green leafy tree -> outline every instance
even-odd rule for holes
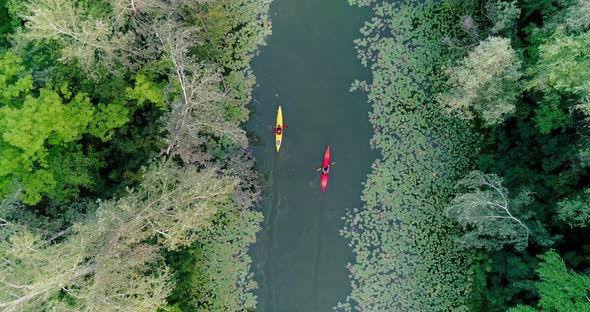
[[[489,265],[474,269],[478,275],[484,274],[485,278],[480,282],[483,289],[478,292],[470,294],[471,298],[478,301],[478,304],[472,307],[472,311],[506,311],[510,307],[537,299],[538,293],[536,287],[537,276],[535,270],[537,263],[536,258],[527,252],[507,253],[504,251],[496,251],[492,252],[486,252],[489,258]]]
[[[495,37],[491,37],[479,43],[456,67],[449,70],[449,83],[451,90],[440,95],[438,99],[448,112],[455,114],[460,118],[467,119],[472,119],[476,116],[480,118],[485,126],[492,126],[501,123],[509,115],[515,111],[515,104],[520,94],[520,86],[518,82],[522,75],[521,70],[521,61],[511,46],[509,39]]]
[[[24,190],[23,199],[26,203],[33,204],[38,202],[43,194],[51,194],[56,187],[56,182],[52,170],[48,168],[51,154],[48,147],[64,148],[69,144],[81,138],[82,134],[92,119],[93,112],[88,97],[82,94],[76,96],[65,103],[59,93],[51,89],[41,89],[39,97],[28,96],[20,108],[12,108],[8,106],[0,108],[0,127],[2,134],[2,147],[0,151],[2,158],[2,188],[5,193],[8,186],[16,180],[21,184]],[[66,175],[74,173],[65,171],[60,173]],[[88,175],[85,183],[88,187]]]
[[[540,295],[540,299],[536,308],[529,306],[520,306],[507,310],[511,312],[555,311],[560,312],[590,311],[590,300],[588,296],[590,292],[590,277],[584,274],[581,274],[567,268],[564,262],[556,252],[551,250],[540,256],[542,261],[537,271],[541,280],[537,285]]]
[[[552,35],[552,40],[539,47],[540,55],[539,60],[532,69],[533,77],[527,86],[544,94],[540,100],[541,107],[536,110],[537,115],[535,119],[542,133],[547,133],[553,129],[562,128],[572,122],[567,110],[582,103],[580,107],[586,110],[585,102],[580,101],[590,96],[590,88],[587,84],[590,78],[590,55],[588,51],[590,47],[590,32],[577,35],[566,35],[561,29]],[[564,94],[573,97],[574,101],[563,99]]]
[[[2,54],[0,58],[0,106],[18,107],[24,98],[24,95],[29,93],[33,88],[33,79],[31,74],[26,72],[22,58],[9,51]]]
[[[51,85],[38,89],[34,89],[32,75],[27,72],[20,57],[11,52],[5,52],[0,58],[0,131],[3,135],[0,139],[0,161],[2,165],[0,172],[0,193],[6,194],[10,185],[15,182],[19,183],[23,189],[23,201],[28,204],[36,204],[44,195],[57,200],[66,200],[76,197],[79,187],[91,188],[94,184],[94,176],[101,165],[99,157],[92,147],[85,147],[79,143],[86,134],[93,136],[105,143],[111,138],[115,129],[128,122],[130,113],[125,102],[94,105],[88,94],[81,92],[74,94],[71,87],[64,83],[58,86]]]
[[[247,120],[248,111],[244,106],[251,101],[251,92],[255,79],[249,65],[253,56],[257,53],[258,47],[265,44],[264,38],[271,34],[271,23],[267,13],[271,2],[270,0],[221,0],[203,2],[199,4],[188,19],[191,25],[197,25],[202,31],[200,37],[205,44],[194,47],[195,55],[198,61],[207,60],[220,66],[225,74],[223,82],[224,91],[227,95],[227,99],[224,104],[225,113],[228,120],[241,122]]]
[[[584,191],[579,193],[580,194],[573,195],[560,201],[557,206],[558,217],[572,227],[587,227],[590,223],[590,189],[585,189]]]
[[[521,13],[521,9],[517,6],[517,1],[498,1],[485,1],[485,14],[491,21],[493,25],[489,31],[492,34],[500,34],[504,33],[511,34],[515,33],[517,20]]]
[[[128,98],[137,101],[139,105],[143,105],[146,103],[153,103],[162,110],[166,110],[167,108],[163,95],[164,93],[164,84],[155,82],[153,78],[143,73],[138,73],[134,78],[135,82],[133,87],[127,87],[126,90]]]
[[[101,175],[123,175],[135,187],[110,200],[100,200],[97,208],[76,203],[74,209],[87,213],[64,228],[56,225],[44,229],[45,218],[18,219],[14,211],[28,211],[26,205],[0,211],[0,260],[0,306],[1,310],[103,311],[107,310],[152,311],[165,306],[173,289],[190,289],[190,296],[178,296],[177,306],[227,311],[255,307],[255,296],[248,292],[255,287],[249,268],[248,245],[253,242],[261,217],[259,213],[248,210],[259,193],[251,161],[242,156],[248,139],[238,125],[247,118],[246,104],[253,84],[249,61],[270,30],[267,0],[211,1],[176,0],[86,1],[42,0],[19,1],[8,0],[10,14],[22,17],[25,27],[21,33],[13,36],[14,49],[27,61],[8,61],[6,85],[0,91],[7,94],[0,109],[0,125],[11,143],[0,142],[0,151],[7,150],[4,160],[19,160],[15,155],[31,155],[30,168],[2,176],[7,194],[15,181],[21,186],[20,198],[31,204],[42,196],[61,201],[75,197],[79,188],[95,187],[105,189],[121,180],[94,181],[99,168]],[[179,168],[171,161],[158,162],[144,172],[129,172],[128,162],[135,166],[150,155],[159,135],[164,132],[168,128],[169,153],[181,156],[185,163],[198,162],[200,171],[191,166]],[[197,251],[186,272],[192,284],[177,287],[178,267],[163,256],[189,247]],[[49,213],[43,201],[38,203],[41,213]],[[157,119],[165,110],[170,111],[161,123]],[[39,130],[26,123],[39,120]],[[17,129],[25,134],[19,138]],[[202,51],[214,51],[210,56]],[[217,167],[225,169],[221,175]]]
[[[590,63],[590,55],[588,51],[590,47],[590,33],[587,28],[589,22],[583,14],[590,9],[590,4],[586,1],[578,1],[577,3],[554,19],[543,28],[532,27],[530,39],[533,44],[529,49],[531,54],[535,56],[534,63],[530,65],[529,74],[530,78],[526,85],[526,89],[532,92],[539,106],[535,111],[536,115],[534,119],[541,132],[545,134],[555,129],[564,129],[574,122],[573,109],[580,109],[588,115],[590,110],[587,99],[590,95],[589,77]]]
[[[485,174],[479,171],[472,171],[462,179],[458,181],[458,187],[466,191],[458,195],[454,198],[447,210],[448,217],[458,222],[466,232],[460,240],[464,245],[494,250],[502,249],[505,245],[513,245],[518,249],[524,249],[528,244],[530,230],[519,217],[515,216],[515,205],[510,205],[516,202],[528,201],[527,194],[523,194],[516,200],[509,199],[507,189],[502,186],[502,179],[494,174]]]
[[[92,167],[96,170],[98,166],[97,160],[91,161],[92,157],[91,153],[84,153],[76,143],[86,132],[106,141],[112,134],[112,130],[128,121],[126,108],[116,105],[100,105],[96,108],[91,105],[89,97],[85,93],[72,94],[65,85],[59,88],[52,87],[40,89],[38,97],[28,93],[20,107],[5,106],[0,108],[0,130],[3,134],[1,140],[0,150],[2,169],[0,176],[1,190],[5,194],[9,185],[16,181],[23,187],[23,201],[28,204],[35,204],[45,195],[62,200],[68,197],[64,195],[81,186],[90,187],[93,183],[91,175]],[[73,160],[85,160],[76,165]],[[73,162],[63,162],[59,159],[71,160]]]

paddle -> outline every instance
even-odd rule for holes
[[[316,172],[320,172],[322,169],[322,167],[320,167],[316,169]],[[333,162],[329,165],[331,166],[336,164],[336,162]]]

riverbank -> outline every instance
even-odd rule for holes
[[[352,292],[348,300],[337,305],[340,310],[349,311],[359,308],[364,311],[423,311],[466,310],[472,277],[469,271],[472,253],[458,249],[452,237],[457,231],[445,215],[445,209],[455,181],[471,164],[473,138],[466,123],[447,118],[434,98],[445,81],[440,69],[452,56],[443,44],[445,36],[452,37],[460,31],[458,18],[471,8],[442,4],[436,1],[401,1],[397,3],[366,3],[373,11],[372,19],[360,31],[365,35],[355,41],[360,61],[372,70],[372,81],[358,82],[354,86],[366,91],[372,107],[370,118],[374,133],[370,145],[381,153],[381,157],[373,164],[362,195],[365,207],[349,212],[341,235],[348,238],[356,256],[349,269],[352,277]],[[364,1],[350,1],[361,6]]]

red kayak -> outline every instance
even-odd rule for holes
[[[329,173],[330,161],[330,147],[328,146],[325,152],[322,168],[321,175],[321,182],[322,192],[325,192],[327,186]]]

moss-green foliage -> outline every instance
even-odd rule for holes
[[[161,119],[168,108],[163,95],[166,90],[167,78],[162,72],[166,70],[169,65],[164,62],[154,62],[146,65],[136,73],[123,76],[113,76],[97,80],[90,77],[75,67],[52,63],[42,56],[48,51],[56,52],[48,47],[41,47],[33,56],[29,56],[27,60],[31,67],[36,68],[41,62],[49,62],[54,69],[51,73],[50,81],[58,81],[71,80],[77,83],[71,86],[73,92],[83,92],[92,96],[93,103],[109,103],[110,109],[104,110],[105,106],[100,104],[96,107],[101,109],[102,115],[101,127],[92,130],[99,131],[111,121],[127,116],[128,121],[116,130],[106,133],[109,140],[105,141],[89,136],[84,136],[82,143],[95,151],[99,156],[103,164],[95,178],[93,193],[109,197],[117,190],[124,190],[125,186],[132,186],[136,184],[141,176],[140,169],[148,160],[158,155],[164,144],[163,136],[165,135]],[[37,72],[34,77],[41,81],[47,79],[44,72]],[[127,110],[127,114],[120,114],[123,110]]]
[[[520,211],[531,216],[526,223],[531,229],[529,247],[524,253],[514,253],[511,249],[500,252],[489,254],[494,263],[493,268],[488,274],[488,290],[482,295],[477,295],[484,298],[485,311],[505,310],[511,305],[528,302],[537,294],[522,285],[530,285],[534,278],[533,274],[536,262],[532,260],[539,249],[544,250],[563,234],[570,232],[564,230],[564,225],[555,214],[558,199],[577,190],[581,181],[581,175],[586,171],[574,165],[572,168],[572,157],[575,158],[576,152],[572,132],[562,133],[558,132],[551,135],[541,135],[532,120],[520,120],[510,119],[505,126],[496,129],[489,134],[488,145],[484,145],[479,161],[480,170],[490,171],[502,176],[507,187],[515,193],[521,188],[532,192],[533,202],[522,207]],[[523,265],[503,266],[507,261],[519,262]],[[518,275],[517,271],[530,273]]]
[[[523,0],[519,1],[519,5],[523,10],[523,14],[521,15],[521,19],[530,21],[536,18],[541,17],[542,21],[546,21],[556,14],[560,13],[564,6],[568,5],[575,1],[567,0]]]
[[[497,252],[486,257],[491,264],[490,268],[486,269],[487,276],[485,280],[481,281],[483,289],[478,293],[473,293],[472,298],[475,300],[480,300],[481,305],[474,306],[473,311],[493,311],[506,310],[510,304],[528,302],[533,299],[538,295],[534,281],[536,277],[535,270],[537,263],[535,257],[525,254],[519,254],[501,255]],[[494,284],[494,287],[489,286]]]
[[[136,110],[131,117],[129,122],[124,125],[117,130],[110,141],[106,143],[101,142],[99,143],[94,140],[87,140],[103,147],[98,151],[101,158],[105,164],[100,171],[100,179],[97,179],[95,186],[95,192],[104,196],[109,197],[118,192],[124,190],[126,186],[132,186],[141,181],[142,173],[141,175],[140,168],[145,165],[146,160],[155,157],[164,144],[163,139],[164,134],[161,121],[162,111],[150,105],[145,105]]]
[[[153,79],[151,79],[142,73],[138,73],[134,78],[135,81],[133,87],[127,87],[126,89],[127,95],[129,98],[137,101],[140,106],[146,103],[153,103],[159,108],[163,110],[167,109],[164,99],[162,95],[164,91],[164,83],[156,83]]]
[[[247,253],[248,246],[255,241],[255,236],[263,217],[259,212],[251,211],[237,211],[232,207],[227,207],[217,215],[214,225],[199,234],[199,240],[189,248],[169,255],[168,261],[173,264],[177,279],[175,288],[168,301],[172,306],[178,308],[182,311],[217,311],[221,312],[230,311],[238,311],[255,308],[256,299],[249,291],[256,287],[249,270],[251,259]]]
[[[366,88],[373,108],[370,117],[375,133],[371,141],[372,146],[381,152],[381,159],[372,164],[372,172],[367,179],[362,197],[366,204],[362,209],[356,209],[348,215],[342,234],[350,240],[355,254],[355,262],[350,267],[353,291],[346,303],[338,304],[341,309],[349,311],[357,307],[364,311],[427,311],[466,310],[473,276],[468,270],[474,254],[458,248],[453,239],[457,231],[443,214],[454,182],[469,166],[473,139],[468,128],[460,121],[447,118],[433,96],[441,90],[444,79],[441,69],[448,59],[456,58],[442,44],[444,36],[458,33],[459,17],[471,12],[472,4],[467,2],[401,1],[395,3],[364,1],[353,1],[357,4],[371,4],[375,15],[362,29],[363,37],[356,41],[360,61],[371,68],[373,74],[371,83],[356,82],[355,87]]]
[[[55,75],[48,81],[27,71],[22,58],[9,50],[1,55],[0,84],[0,122],[3,134],[0,149],[4,163],[2,172],[0,192],[4,194],[9,191],[8,186],[15,182],[20,184],[23,189],[23,200],[28,204],[36,204],[44,196],[59,201],[75,199],[81,186],[91,191],[100,182],[99,169],[106,164],[101,160],[103,144],[111,140],[116,130],[129,121],[134,111],[148,100],[136,103],[132,93],[111,94],[116,88],[99,88],[80,77],[79,84],[70,85],[60,69],[55,70]],[[159,100],[163,105],[162,96]],[[113,158],[108,161],[113,164]]]
[[[11,18],[9,14],[8,8],[6,6],[6,0],[0,0],[0,47],[5,45],[6,43],[6,37],[8,33],[12,30]]]
[[[486,2],[485,7],[486,14],[493,24],[490,30],[490,33],[495,34],[514,34],[518,17],[521,15],[521,10],[518,6],[516,0],[510,1],[490,1]]]
[[[204,59],[217,64],[223,67],[225,77],[223,86],[228,95],[228,100],[225,104],[225,114],[229,121],[244,122],[248,117],[248,112],[244,105],[250,102],[252,89],[255,79],[250,68],[250,61],[257,51],[259,46],[264,44],[264,38],[271,34],[271,24],[268,15],[271,0],[222,0],[218,1],[208,1],[198,5],[191,13],[190,21],[204,30],[201,38],[205,43],[194,47],[192,52],[200,60]]]
[[[205,32],[204,38],[208,43],[195,48],[195,53],[201,57],[218,63],[231,71],[240,71],[249,67],[250,61],[260,45],[264,45],[264,38],[270,34],[271,30],[270,20],[267,15],[270,4],[270,0],[222,0],[218,1],[205,2],[193,11],[193,22],[197,25],[202,26]]]

